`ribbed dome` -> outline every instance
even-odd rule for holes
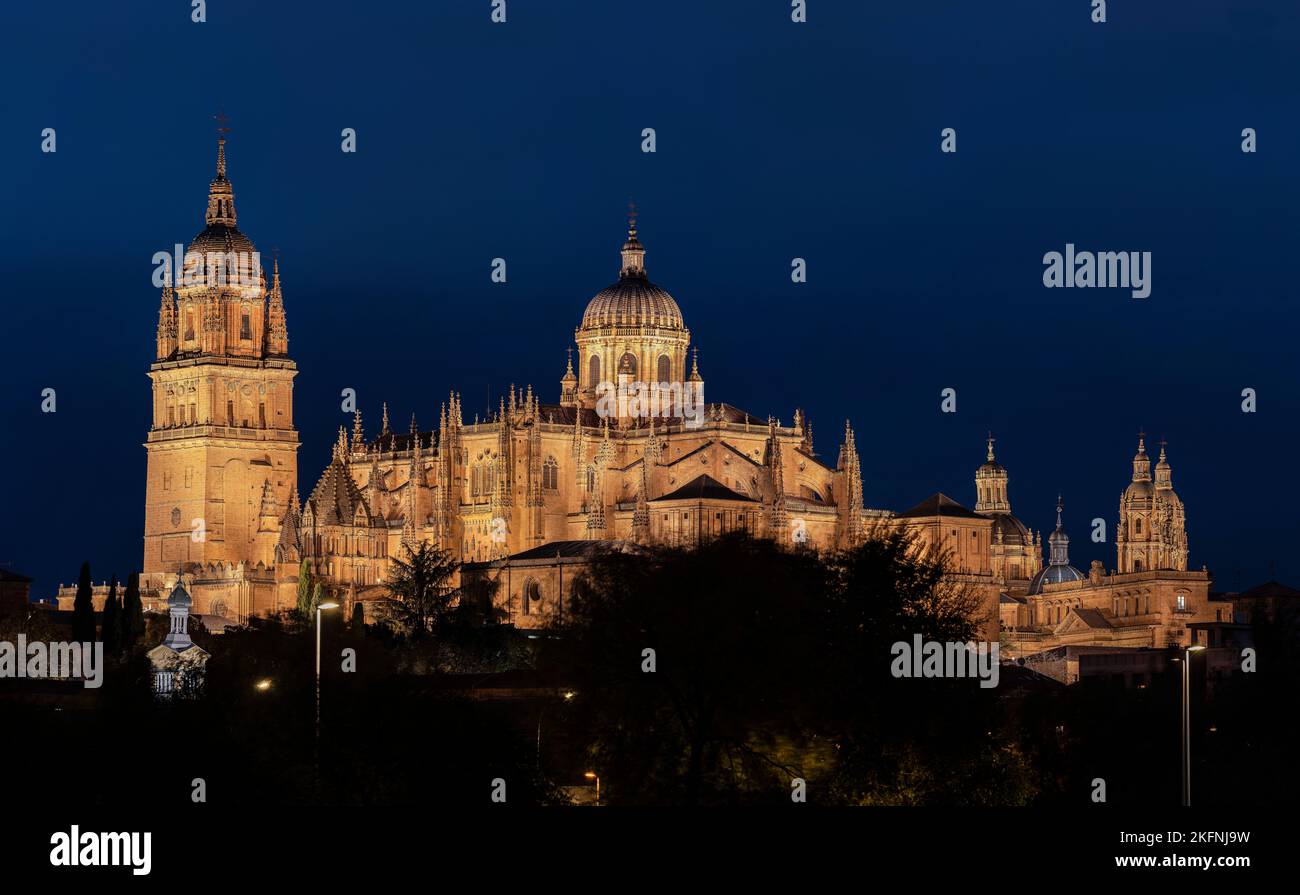
[[[241,252],[251,254],[257,250],[251,240],[236,227],[222,224],[212,224],[195,236],[186,252],[215,253]]]
[[[685,329],[681,311],[675,300],[663,289],[651,283],[644,277],[626,276],[598,293],[589,303],[583,315],[582,328],[587,329],[611,325],[620,326],[653,326],[676,329]]]
[[[1028,590],[1029,595],[1041,593],[1045,584],[1056,584],[1083,580],[1087,577],[1079,570],[1071,565],[1053,564],[1047,566],[1038,572],[1031,581]]]
[[[1002,537],[1001,543],[1007,545],[1031,545],[1031,537],[1028,528],[1011,514],[993,514],[993,543],[998,543],[997,536],[1000,531]]]
[[[1152,496],[1155,490],[1152,482],[1148,480],[1132,481],[1126,488],[1125,493],[1125,498],[1148,498]]]
[[[621,249],[622,265],[619,280],[604,289],[591,299],[584,313],[581,328],[592,329],[607,326],[652,326],[670,329],[685,330],[685,324],[679,307],[671,295],[648,280],[644,263],[645,249],[638,239],[634,216],[630,223],[627,240]]]

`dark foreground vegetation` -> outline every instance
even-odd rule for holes
[[[943,576],[941,565],[912,551],[904,536],[885,534],[843,555],[780,551],[766,541],[729,537],[692,551],[657,549],[600,556],[562,622],[530,635],[480,613],[432,611],[420,637],[325,614],[320,724],[316,724],[314,627],[295,614],[217,636],[195,629],[193,639],[212,654],[202,698],[159,704],[150,696],[147,649],[162,640],[166,619],[150,616],[138,639],[116,633],[118,654],[100,691],[60,682],[0,681],[0,749],[8,796],[83,805],[188,805],[200,777],[208,805],[398,804],[440,809],[491,805],[500,780],[511,806],[591,801],[591,772],[600,776],[602,805],[788,805],[801,782],[809,804],[1087,806],[1097,777],[1105,779],[1108,805],[1177,805],[1179,796],[1178,677],[1169,673],[1139,691],[1103,683],[1064,687],[1004,665],[999,687],[982,689],[975,680],[896,679],[890,674],[891,644],[902,639],[975,640],[978,602]],[[1198,804],[1282,804],[1300,796],[1289,753],[1296,741],[1295,692],[1300,682],[1294,620],[1284,616],[1256,628],[1261,670],[1228,678],[1211,691],[1194,681],[1195,792]],[[35,610],[24,619],[0,619],[0,638],[69,639],[69,621]],[[350,649],[356,671],[343,670]]]

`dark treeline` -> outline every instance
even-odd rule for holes
[[[131,621],[139,583],[131,577],[123,605],[100,616],[101,636],[118,641],[103,690],[82,692],[76,684],[0,681],[1,761],[9,769],[8,794],[103,806],[136,801],[185,806],[201,777],[209,805],[363,804],[489,807],[494,780],[505,780],[507,805],[561,804],[590,790],[585,771],[600,775],[602,803],[616,805],[787,805],[800,785],[808,803],[825,805],[1088,806],[1095,778],[1105,779],[1108,805],[1177,805],[1179,796],[1179,682],[1176,670],[1136,690],[1100,681],[1064,687],[1004,664],[997,688],[981,688],[975,679],[906,679],[891,675],[892,644],[914,637],[944,642],[977,640],[980,603],[900,533],[883,532],[850,552],[784,551],[763,540],[724,537],[696,549],[645,548],[597,555],[558,624],[531,634],[497,622],[486,593],[448,603],[447,571],[439,556],[409,557],[398,579],[426,623],[386,628],[334,610],[324,612],[321,721],[316,735],[313,616],[292,612],[216,636],[191,620],[194,641],[212,654],[202,698],[160,704],[151,698],[147,650],[162,640],[168,623],[162,614]],[[1297,721],[1288,708],[1300,681],[1295,618],[1283,613],[1255,626],[1261,669],[1207,686],[1194,680],[1194,790],[1197,804],[1283,804],[1300,794],[1289,760]],[[0,619],[0,640],[21,629],[44,639],[65,639],[85,617],[34,611],[26,620]]]

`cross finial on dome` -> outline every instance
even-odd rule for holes
[[[989,430],[987,441],[987,459],[990,463],[995,459],[993,446],[995,439],[991,432]]]
[[[228,124],[229,118],[220,110],[212,117],[217,121],[218,145],[217,174],[218,179],[225,179],[226,175],[225,142],[225,136],[230,130]]]
[[[628,205],[629,237],[635,240],[637,231],[637,213],[635,201],[629,201]]]
[[[1138,433],[1139,439],[1139,452],[1144,452],[1145,450],[1144,441],[1146,433],[1141,426]]]

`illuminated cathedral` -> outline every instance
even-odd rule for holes
[[[347,603],[384,600],[390,562],[425,541],[461,560],[463,574],[495,579],[499,614],[519,627],[535,627],[563,608],[591,551],[640,544],[688,545],[738,530],[798,548],[841,548],[856,544],[877,524],[904,524],[988,599],[987,629],[1015,651],[1068,642],[1071,634],[1117,644],[1158,646],[1178,641],[1186,621],[1213,616],[1207,572],[1188,572],[1184,507],[1174,492],[1163,446],[1153,481],[1141,441],[1116,531],[1117,570],[1107,576],[1097,562],[1087,575],[1070,565],[1060,511],[1044,565],[1041,539],[1011,513],[1007,472],[994,458],[992,437],[976,475],[973,511],[941,493],[902,513],[866,509],[854,432],[846,422],[833,464],[815,450],[811,421],[797,408],[787,424],[704,398],[704,381],[680,305],[650,279],[634,216],[623,243],[618,278],[593,296],[580,317],[554,404],[530,387],[510,389],[489,419],[469,421],[455,390],[439,402],[435,427],[392,426],[386,405],[369,433],[359,410],[337,434],[330,464],[300,496],[292,399],[297,366],[290,357],[284,294],[277,262],[268,283],[252,242],[239,230],[222,138],[202,231],[192,241],[174,281],[163,286],[152,378],[153,420],[145,445],[148,459],[143,588],[165,594],[183,577],[198,614],[238,621],[295,607],[299,570],[304,564]]]
[[[861,473],[853,432],[847,425],[833,465],[815,452],[811,422],[796,408],[789,423],[754,416],[726,403],[704,401],[704,382],[682,313],[674,297],[649,279],[634,217],[622,248],[618,279],[591,298],[575,331],[576,370],[572,354],[559,381],[559,401],[547,404],[532,387],[511,388],[489,420],[466,420],[460,395],[451,391],[438,407],[437,428],[392,427],[385,405],[376,432],[366,433],[360,410],[338,434],[330,463],[302,500],[297,491],[297,433],[293,424],[294,363],[289,356],[285,305],[277,262],[270,283],[240,259],[257,251],[239,228],[222,138],[203,229],[186,251],[182,278],[163,288],[153,380],[153,425],[148,436],[144,583],[160,591],[179,574],[188,575],[197,613],[237,620],[294,606],[299,563],[354,600],[381,589],[390,559],[424,540],[468,563],[498,561],[533,550],[572,552],[574,542],[687,544],[735,530],[814,547],[847,546],[864,532]],[[642,413],[634,399],[639,385],[663,389],[655,413]],[[212,255],[230,258],[217,279]]]

